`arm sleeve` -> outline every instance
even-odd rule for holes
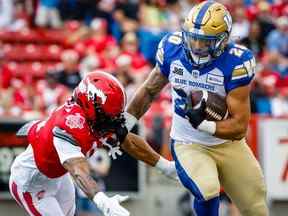
[[[255,74],[256,66],[256,62],[254,57],[251,51],[247,51],[243,56],[236,66],[233,69],[230,79],[226,85],[226,91],[229,92],[234,89],[238,87],[247,85],[252,81]]]
[[[82,154],[81,149],[77,144],[76,140],[74,140],[74,138],[64,130],[61,129],[57,127],[55,129],[54,127],[53,133],[54,137],[53,138],[53,143],[59,157],[61,164],[62,164],[69,159],[77,157],[85,157],[83,153]]]
[[[168,68],[164,54],[165,54],[165,45],[167,38],[167,34],[165,37],[164,36],[160,42],[159,42],[156,54],[156,62],[160,69],[160,71],[164,76],[168,78],[169,76],[169,68]]]

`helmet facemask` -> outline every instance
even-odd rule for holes
[[[114,133],[118,127],[125,123],[125,119],[123,113],[121,113],[116,116],[110,116],[106,113],[105,112],[98,103],[95,103],[95,119],[89,121],[89,124],[93,132],[94,133],[98,135],[102,136],[108,133]]]
[[[223,52],[224,48],[225,39],[228,38],[228,34],[226,32],[216,36],[204,35],[196,33],[188,32],[183,29],[182,32],[182,36],[183,46],[189,58],[193,64],[193,65],[200,66],[210,63],[214,58],[218,56]]]

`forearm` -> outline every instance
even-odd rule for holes
[[[215,136],[219,138],[233,140],[239,140],[245,137],[247,131],[248,121],[244,120],[242,121],[235,119],[231,118],[226,120],[216,122],[216,131],[214,135]]]
[[[155,93],[154,95],[144,84],[144,85],[139,88],[135,94],[131,102],[128,106],[127,108],[127,112],[139,119],[144,115],[151,105],[152,102],[155,97]]]
[[[149,108],[153,100],[162,89],[168,82],[168,79],[162,75],[158,66],[155,66],[154,68],[147,79],[143,84],[136,92],[132,100],[128,106],[127,108],[127,112],[131,114],[137,118],[138,119],[140,119],[143,115]]]
[[[66,168],[73,178],[78,187],[86,194],[89,199],[93,199],[97,192],[99,192],[99,189],[95,180],[91,177],[90,172],[90,168],[88,163],[85,158],[74,158],[66,161],[63,165]]]
[[[124,141],[121,145],[121,148],[130,155],[136,159],[144,162],[149,165],[154,167],[156,165],[160,158],[160,155],[153,150],[149,145],[147,142],[146,142],[140,137],[134,134],[130,133],[129,133]]]

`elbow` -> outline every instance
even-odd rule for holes
[[[237,131],[236,129],[235,134],[233,138],[235,140],[239,140],[243,139],[246,135],[247,131],[247,126],[243,125],[239,125],[239,127],[237,127]]]

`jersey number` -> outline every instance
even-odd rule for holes
[[[168,41],[176,45],[177,45],[181,44],[182,40],[181,36],[180,36],[176,34],[172,34],[174,35],[169,36]]]
[[[245,52],[243,51],[247,49],[247,48],[243,46],[236,44],[235,47],[231,48],[229,52],[231,54],[236,56],[240,58],[243,54]]]
[[[186,99],[182,97],[175,99],[175,104],[174,109],[175,107],[175,113],[184,118],[185,118],[185,113],[184,109],[186,101]]]

